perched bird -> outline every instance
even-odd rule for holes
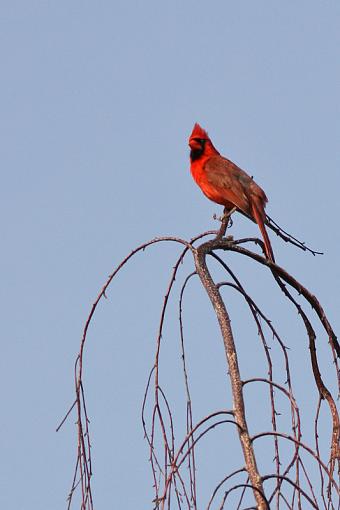
[[[264,192],[248,174],[231,161],[224,157],[217,151],[207,133],[200,125],[196,123],[191,134],[189,139],[191,168],[190,168],[192,176],[205,195],[211,200],[224,206],[227,210],[231,210],[235,207],[258,224],[260,230],[264,241],[266,257],[273,262],[275,261],[271,244],[264,223],[266,219],[265,206],[268,200]]]

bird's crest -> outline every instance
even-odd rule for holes
[[[195,123],[193,130],[190,136],[190,138],[196,138],[205,139],[203,140],[209,139],[208,133],[197,123]]]

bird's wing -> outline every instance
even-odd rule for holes
[[[212,157],[204,164],[204,172],[207,183],[207,187],[213,189],[216,195],[220,197],[219,203],[223,203],[223,200],[232,204],[248,215],[252,216],[250,205],[249,192],[254,182],[250,176],[236,165],[227,159],[220,156]]]

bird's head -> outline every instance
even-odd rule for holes
[[[189,138],[190,155],[191,161],[195,161],[201,157],[205,151],[215,150],[217,152],[214,148],[210,139],[207,132],[197,123],[195,123],[193,130]]]
[[[189,139],[189,145],[192,150],[203,149],[206,142],[209,138],[209,137],[206,131],[197,123],[195,123],[194,127]]]

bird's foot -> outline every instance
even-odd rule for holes
[[[237,208],[235,206],[234,208],[230,210],[226,208],[224,208],[224,212],[223,217],[219,218],[219,221],[221,221],[221,226],[216,236],[216,239],[222,239],[225,235],[227,228],[232,226],[232,222],[231,215],[235,212]]]

